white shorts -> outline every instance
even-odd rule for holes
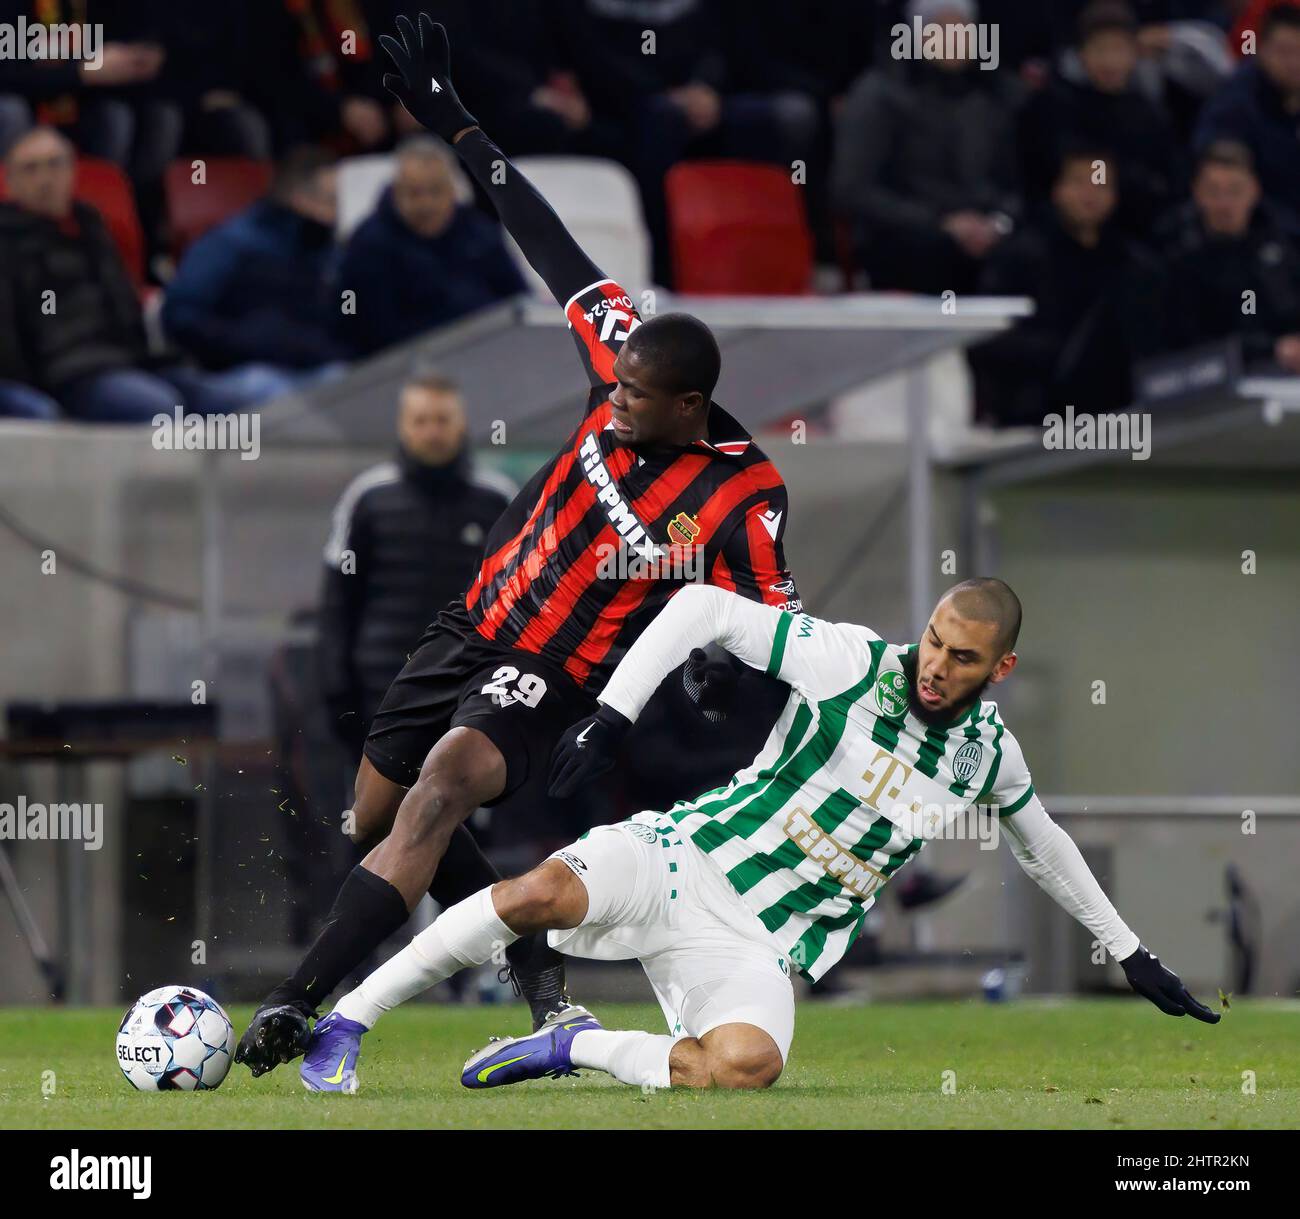
[[[746,1023],[764,1029],[776,1042],[785,1063],[794,1028],[794,997],[786,960],[761,923],[711,861],[662,813],[644,812],[624,822],[595,828],[578,841],[551,856],[564,862],[586,885],[590,905],[582,926],[548,933],[551,946],[569,955],[597,959],[639,959],[674,1037],[700,1037],[721,1024]]]

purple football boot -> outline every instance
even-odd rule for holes
[[[489,1088],[528,1080],[577,1074],[569,1057],[573,1038],[580,1031],[602,1029],[601,1025],[585,1008],[571,1005],[551,1015],[537,1032],[523,1037],[494,1039],[465,1063],[461,1078],[463,1086],[473,1089]]]
[[[363,1025],[332,1012],[316,1024],[307,1045],[300,1073],[303,1085],[311,1091],[355,1093],[358,1086],[356,1070],[362,1037],[369,1030]]]

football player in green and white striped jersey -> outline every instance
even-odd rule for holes
[[[884,883],[917,852],[975,807],[995,815],[1020,865],[1120,961],[1133,987],[1167,1013],[1218,1022],[1122,921],[1067,834],[1051,821],[1037,797],[1020,748],[983,692],[1013,671],[1022,608],[1001,580],[977,579],[958,584],[939,601],[919,643],[896,647],[863,626],[830,622],[757,604],[715,587],[691,586],[674,597],[633,645],[599,696],[600,710],[565,733],[553,760],[551,793],[563,797],[611,766],[618,744],[665,676],[697,649],[715,641],[741,660],[790,684],[791,696],[759,756],[724,787],[612,826],[600,826],[523,877],[500,883],[446,911],[408,947],[341,1000],[334,1012],[355,1034],[355,1046],[383,1012],[467,965],[481,963],[521,934],[548,929],[552,945],[574,956],[640,960],[668,1020],[669,1034],[605,1030],[583,1009],[566,1009],[530,1036],[493,1042],[467,1062],[461,1082],[476,1089],[591,1067],[634,1085],[764,1087],[780,1076],[794,1032],[793,971],[815,981],[845,954]]]

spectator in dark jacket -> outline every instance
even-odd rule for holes
[[[505,248],[498,225],[472,206],[456,203],[449,156],[444,145],[430,137],[417,136],[404,143],[399,152],[394,183],[383,195],[374,213],[355,230],[343,256],[339,275],[340,287],[356,292],[356,311],[342,316],[344,338],[358,355],[370,354],[524,290],[524,279]]]
[[[502,476],[474,470],[467,445],[464,406],[456,384],[440,376],[427,375],[414,378],[401,391],[398,425],[398,457],[364,472],[349,485],[335,509],[332,531],[326,546],[319,649],[322,693],[337,734],[359,756],[368,725],[391,683],[431,622],[455,597],[463,596],[473,578],[489,531],[516,489]]]
[[[264,392],[255,369],[240,369],[218,376],[154,360],[148,351],[139,300],[120,256],[97,211],[73,200],[75,160],[70,142],[51,128],[37,128],[15,143],[5,161],[9,202],[0,203],[0,380],[25,385],[25,392],[0,393],[0,412],[50,418],[58,414],[55,399],[71,417],[96,422],[141,422],[185,404],[197,410],[233,410],[257,400]]]
[[[279,164],[269,195],[203,236],[186,253],[167,291],[162,318],[170,338],[207,368],[221,369],[254,361],[287,370],[315,370],[340,358],[342,347],[336,335],[343,302],[334,292],[335,250],[333,239],[336,201],[335,169],[331,158],[322,152],[303,148]]]
[[[1005,333],[970,350],[980,415],[1002,425],[1041,424],[1044,414],[1073,404],[1079,411],[1105,411],[1125,407],[1131,399],[1131,362],[1136,355],[1147,354],[1156,324],[1154,294],[1157,282],[1154,261],[1109,224],[1118,204],[1115,174],[1099,175],[1095,167],[1105,154],[1080,150],[1065,155],[1052,192],[1050,216],[1019,231],[989,259],[978,289],[988,294],[1029,296],[1035,300],[1036,312]]]
[[[1018,137],[1025,187],[1033,199],[1045,200],[1051,189],[1063,151],[1086,145],[1109,148],[1123,186],[1114,222],[1134,236],[1144,236],[1158,216],[1170,207],[1181,192],[1185,177],[1183,158],[1174,128],[1161,106],[1138,88],[1134,79],[1139,57],[1138,24],[1129,7],[1113,0],[1099,0],[1080,15],[1078,53],[1084,79],[1076,83],[1058,75],[1030,99],[1021,114]]]
[[[1216,141],[1201,154],[1193,183],[1193,199],[1165,220],[1158,233],[1166,263],[1165,343],[1175,350],[1240,334],[1243,356],[1247,365],[1279,365],[1290,373],[1300,373],[1300,253],[1275,222],[1262,199],[1249,148],[1231,141]]]
[[[864,73],[847,97],[837,119],[832,185],[834,208],[853,223],[855,241],[874,288],[929,292],[972,289],[983,261],[1011,228],[1018,207],[1012,139],[1013,89],[995,72],[984,72],[969,58],[901,61]],[[970,0],[941,0],[925,7],[927,24],[962,23],[977,16]]]
[[[1198,149],[1219,138],[1242,142],[1252,151],[1265,197],[1273,207],[1281,224],[1291,235],[1300,235],[1300,6],[1285,3],[1269,11],[1261,24],[1257,55],[1247,59],[1223,88],[1206,104],[1195,136]]]

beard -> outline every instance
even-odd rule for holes
[[[946,704],[934,709],[927,708],[919,699],[916,687],[917,680],[915,666],[912,666],[908,688],[908,696],[909,710],[914,716],[928,727],[946,727],[962,717],[983,694],[991,683],[991,674],[987,677],[957,705],[950,706]]]

